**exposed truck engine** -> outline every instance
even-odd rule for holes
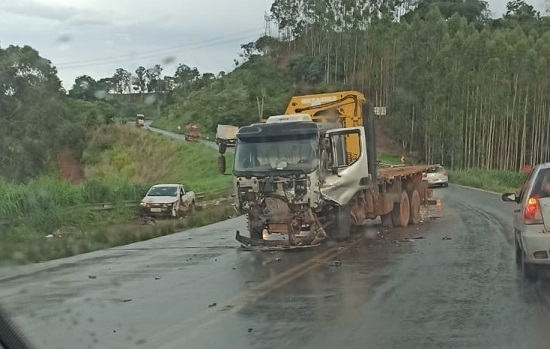
[[[420,206],[426,203],[431,193],[422,179],[422,173],[431,166],[405,166],[394,168],[377,168],[375,132],[372,106],[366,104],[364,96],[355,90],[342,92],[293,97],[284,115],[272,116],[262,122],[240,128],[236,136],[237,140],[233,169],[235,207],[248,218],[248,234],[243,235],[237,230],[236,239],[244,246],[259,248],[300,248],[316,246],[328,238],[338,241],[349,239],[352,225],[362,225],[365,220],[380,217],[386,226],[393,225],[405,227],[410,224],[417,224],[420,219]],[[222,159],[226,147],[222,145],[220,151]]]

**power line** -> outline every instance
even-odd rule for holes
[[[190,45],[194,45],[207,43],[212,41],[216,41],[223,40],[227,38],[230,38],[236,35],[249,34],[253,33],[257,33],[259,29],[254,29],[223,36],[221,37],[217,37],[205,40],[188,43],[174,46],[160,49],[145,51],[139,54],[139,55],[156,53],[168,50],[173,50],[182,48],[186,47]],[[88,59],[79,61],[75,61],[65,62],[59,63],[59,65],[64,65],[81,64],[98,61],[115,59],[120,58],[127,58],[127,55],[122,55],[118,56],[112,56],[100,58]]]
[[[61,63],[55,66],[62,69],[85,67],[97,65],[102,65],[139,59],[160,57],[168,54],[180,52],[184,49],[197,49],[211,47],[225,43],[231,43],[250,38],[258,37],[261,33],[261,29],[251,30],[243,32],[210,39],[192,43],[184,44],[167,48],[147,51],[138,54],[119,56],[115,56],[86,60]],[[234,36],[243,33],[241,34],[248,33],[248,35]],[[232,37],[234,39],[227,40]]]

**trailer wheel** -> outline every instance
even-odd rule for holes
[[[409,223],[415,225],[419,223],[421,218],[420,212],[420,208],[421,204],[420,196],[417,190],[415,189],[410,195],[409,202],[410,200],[410,216]]]
[[[407,227],[409,223],[410,211],[409,197],[406,191],[402,191],[400,201],[399,203],[394,204],[394,208],[392,212],[392,221],[395,226]]]
[[[337,206],[336,218],[336,222],[332,236],[334,241],[342,241],[346,240],[350,237],[351,233],[351,216],[350,209],[349,205],[343,205],[338,207]]]

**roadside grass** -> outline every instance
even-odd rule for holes
[[[496,192],[500,193],[509,192],[517,192],[525,177],[525,174],[517,172],[494,170],[471,169],[469,170],[457,170],[449,171],[449,182]]]
[[[26,184],[16,184],[6,181],[0,180],[0,195],[3,199],[0,203],[0,223],[3,228],[3,236],[13,233],[22,234],[24,230],[36,231],[42,233],[50,233],[62,226],[73,226],[78,227],[99,220],[119,221],[126,218],[125,209],[121,204],[132,199],[137,204],[148,188],[146,185],[132,183],[122,179],[89,180],[79,185],[71,185],[57,178],[49,177],[43,177],[31,181]],[[91,209],[101,203],[110,203],[119,209],[113,217],[103,216],[103,212]]]
[[[218,152],[214,149],[202,144],[193,142],[180,142],[152,132],[147,132],[130,125],[115,125],[98,128],[90,134],[88,147],[84,155],[85,172],[88,178],[108,178],[113,176],[127,178],[130,182],[152,184],[166,182],[176,182],[183,183],[188,190],[204,193],[208,196],[230,190],[232,183],[232,176],[219,174],[217,168]],[[233,154],[227,152],[226,157],[228,164],[233,162]]]
[[[400,160],[401,156],[397,154],[393,154],[385,152],[381,152],[377,154],[378,160],[379,161],[383,164],[392,165],[396,165],[401,164]]]
[[[449,170],[449,182],[500,193],[509,192],[517,192],[524,180],[525,176],[526,175],[518,172],[496,170],[474,169],[467,170]],[[400,159],[401,155],[387,152],[379,152],[378,159],[382,164],[395,165],[401,164]]]
[[[153,225],[141,223],[135,213],[130,213],[129,222],[120,222],[116,224],[106,221],[97,224],[91,229],[80,229],[76,227],[68,227],[59,231],[59,235],[48,238],[42,233],[31,233],[2,235],[0,239],[0,265],[4,266],[28,264],[61,258],[102,249],[119,246],[172,234],[177,232],[218,222],[236,216],[235,210],[228,202],[196,211],[193,215],[177,220],[172,219],[160,220]]]
[[[72,185],[54,176],[41,177],[24,184],[18,184],[0,179],[0,233],[0,260],[14,257],[18,260],[37,261],[61,257],[164,235],[173,231],[216,221],[219,216],[216,210],[201,212],[186,220],[170,223],[162,222],[153,228],[134,224],[140,200],[152,184],[164,182],[179,182],[197,194],[202,194],[197,203],[214,198],[226,197],[231,193],[232,177],[218,173],[217,166],[218,154],[216,150],[202,144],[177,142],[151,132],[147,132],[132,125],[108,125],[91,132],[83,159],[87,180],[77,185]],[[62,234],[63,238],[45,238],[51,234],[55,235]],[[233,156],[229,153],[225,155],[229,164]],[[103,204],[110,204],[110,209],[101,209]]]

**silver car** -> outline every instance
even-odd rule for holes
[[[550,162],[537,165],[530,172],[522,186],[518,195],[514,193],[506,193],[502,195],[502,200],[508,202],[516,202],[520,207],[514,211],[514,233],[515,259],[517,264],[521,269],[523,276],[529,280],[534,280],[538,278],[540,268],[544,265],[550,265]]]
[[[437,186],[448,187],[448,173],[444,167],[440,165],[438,165],[431,168],[424,173],[423,174],[423,180],[427,181],[428,186],[432,187]]]

